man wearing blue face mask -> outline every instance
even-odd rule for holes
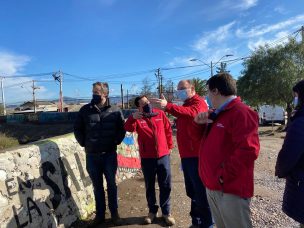
[[[193,122],[195,116],[200,112],[206,112],[208,109],[206,102],[196,94],[194,86],[190,80],[182,80],[178,83],[177,92],[178,98],[184,102],[182,106],[176,105],[166,101],[163,95],[162,99],[149,99],[154,106],[164,110],[177,118],[176,124],[177,130],[176,136],[184,175],[185,186],[187,195],[191,200],[191,206],[190,215],[192,219],[192,227],[206,228],[211,227],[213,223],[209,206],[207,200],[205,188],[199,176],[198,169],[198,155],[200,142],[199,137],[193,137],[194,131],[192,122]]]
[[[108,100],[109,90],[107,83],[97,82],[93,84],[93,94],[91,103],[83,106],[80,110],[74,125],[74,135],[80,145],[85,148],[86,156],[86,167],[93,184],[96,206],[96,216],[91,225],[93,227],[104,222],[105,220],[105,209],[106,211],[105,194],[103,184],[103,176],[104,174],[107,182],[108,203],[114,225],[121,225],[122,223],[118,213],[117,187],[115,179],[117,168],[117,152],[116,154],[117,145],[121,143],[125,135],[124,124],[124,118],[121,110],[117,107],[113,107],[110,105]]]

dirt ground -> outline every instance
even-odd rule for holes
[[[272,132],[272,127],[260,127],[260,137],[261,149],[259,157],[256,162],[255,171],[255,191],[251,206],[252,218],[254,227],[265,228],[265,227],[274,228],[287,228],[298,227],[298,224],[284,214],[281,209],[283,191],[285,181],[278,179],[274,176],[274,169],[278,152],[281,147],[285,133],[283,132]],[[148,212],[146,205],[144,182],[142,176],[133,179],[127,180],[119,184],[119,211],[124,223],[123,227],[167,227],[160,217],[151,225],[143,225],[142,221],[144,217]],[[190,206],[190,202],[185,192],[183,174],[180,168],[180,161],[176,147],[171,155],[172,179],[172,184],[173,188],[171,197],[172,213],[176,220],[176,227],[186,228],[190,226],[191,222],[189,214]],[[105,224],[98,227],[113,227],[108,214],[106,214],[107,219]]]

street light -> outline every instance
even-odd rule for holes
[[[232,54],[229,54],[222,56],[214,65],[212,61],[211,61],[210,65],[201,60],[196,58],[192,59],[189,60],[191,61],[198,61],[204,64],[205,65],[207,65],[211,70],[211,78],[213,75],[213,67],[217,65],[223,58],[233,56]]]

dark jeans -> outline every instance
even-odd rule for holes
[[[101,153],[91,154],[86,154],[86,168],[91,179],[93,184],[95,198],[96,208],[96,216],[104,220],[106,207],[105,199],[105,195],[103,181],[103,175],[104,175],[107,183],[108,203],[111,214],[114,215],[117,213],[118,204],[117,197],[117,186],[115,180],[116,173],[117,169],[117,156],[116,152],[111,152],[102,154]]]
[[[157,178],[160,192],[159,197],[160,206],[162,211],[162,215],[166,215],[170,214],[170,203],[171,181],[171,174],[170,159],[170,155],[167,155],[160,158],[142,158],[141,161],[142,168],[145,181],[146,191],[146,197],[150,213],[156,214],[158,210],[158,205],[156,204],[155,185],[155,179],[157,174]]]
[[[206,190],[199,176],[198,169],[198,158],[194,157],[195,158],[183,158],[181,159],[184,176],[185,185],[187,196],[191,198],[191,208],[190,215],[192,218],[192,224],[198,226],[202,228],[206,228],[210,227],[213,223],[210,208],[208,203],[206,194]]]

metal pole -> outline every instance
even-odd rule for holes
[[[211,60],[211,66],[210,64],[211,70],[211,78],[213,75],[213,64]]]
[[[33,86],[32,84],[33,94],[33,108],[35,114],[36,112],[36,102],[35,95],[35,91],[36,87],[35,89],[34,79],[33,82]]]
[[[128,92],[128,88],[127,90],[127,109],[129,109],[129,101]]]
[[[161,99],[161,94],[163,94],[163,77],[161,73],[162,72],[158,72],[160,73],[160,97]],[[159,70],[160,70],[160,69],[159,68]]]
[[[60,107],[59,109],[61,109],[58,111],[63,112],[63,87],[62,89],[63,77],[62,73],[59,69],[59,75],[60,89]]]
[[[122,109],[124,109],[124,100],[123,95],[124,97],[123,92],[123,86],[121,83],[121,99],[122,105]]]
[[[6,115],[6,110],[5,99],[4,94],[3,81],[4,77],[1,77],[1,84],[2,98],[3,111],[3,115]]]

